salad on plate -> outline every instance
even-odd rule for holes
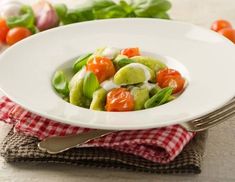
[[[173,100],[181,94],[185,87],[186,81],[179,71],[168,67],[166,64],[153,57],[142,55],[140,49],[136,47],[121,49],[110,47],[98,48],[94,53],[89,53],[78,57],[71,66],[74,74],[71,78],[62,70],[57,70],[54,74],[52,81],[53,88],[63,99],[72,104],[81,107],[99,111],[117,112],[130,111],[135,111],[160,106]]]

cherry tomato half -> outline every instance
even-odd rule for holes
[[[217,32],[221,34],[230,40],[234,43],[235,43],[235,29],[228,28],[224,28],[226,29],[223,29]]]
[[[211,31],[212,30],[217,32],[225,28],[232,28],[232,25],[230,24],[231,23],[225,20],[218,20],[214,22],[213,23],[211,27]]]
[[[118,88],[111,90],[107,95],[106,107],[106,111],[114,111],[118,112],[123,111],[133,111],[134,109],[134,99],[130,92],[125,88]]]
[[[124,55],[128,56],[128,58],[136,56],[140,56],[140,53],[139,48],[125,48],[127,49],[123,49],[121,52],[122,55]]]
[[[185,79],[180,76],[169,76],[167,77],[166,77],[164,82],[161,85],[162,88],[169,87],[173,88],[173,94],[177,93],[183,90],[185,82]]]
[[[4,19],[0,19],[0,42],[5,43],[6,41],[6,37],[9,30],[9,29],[5,20]]]
[[[115,68],[112,61],[109,59],[105,57],[95,57],[91,59],[93,60],[89,60],[86,67],[87,71],[90,71],[94,73],[97,77],[100,83],[107,79],[111,77],[115,74]]]
[[[181,74],[177,71],[173,69],[168,68],[164,68],[166,69],[163,69],[157,72],[156,78],[156,82],[160,85],[158,86],[161,86],[163,82],[164,82],[166,77],[173,76],[180,76],[181,78]]]
[[[31,31],[29,29],[22,27],[17,27],[10,29],[8,33],[7,34],[6,41],[8,45],[12,45],[25,38],[30,37],[28,36],[32,35]]]

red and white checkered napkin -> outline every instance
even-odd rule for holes
[[[187,131],[178,125],[173,126],[166,127],[155,129],[142,130],[126,131],[119,131],[97,139],[95,139],[86,144],[85,143],[85,147],[103,147],[112,149],[124,152],[133,154],[144,158],[151,161],[161,163],[167,163],[173,160],[182,150],[187,143],[192,139],[195,134]],[[42,139],[52,136],[62,136],[81,133],[89,131],[90,129],[72,126],[47,119],[32,113],[22,108],[8,99],[7,97],[0,98],[0,120],[2,120],[9,124],[13,124],[15,132],[19,132]]]

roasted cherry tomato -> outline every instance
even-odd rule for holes
[[[173,88],[173,94],[177,93],[183,90],[185,82],[185,79],[180,76],[167,76],[169,77],[165,77],[165,79],[163,83],[161,85],[162,88],[169,87]]]
[[[226,29],[223,29],[217,32],[221,34],[230,40],[234,43],[235,43],[235,29],[228,28],[224,28]]]
[[[127,49],[123,49],[121,52],[122,55],[125,55],[129,57],[129,58],[132,57],[136,56],[140,56],[140,53],[139,48],[125,48]]]
[[[232,25],[230,24],[231,23],[225,20],[218,20],[214,22],[213,23],[211,27],[211,31],[212,30],[217,32],[225,28],[232,28]]]
[[[8,26],[7,25],[5,20],[4,19],[0,19],[0,42],[5,43],[6,41],[6,37],[9,30]]]
[[[156,78],[156,82],[161,86],[161,85],[165,80],[166,77],[173,76],[180,76],[181,78],[181,74],[177,71],[173,69],[168,68],[164,68],[166,69],[163,69],[157,72]]]
[[[7,34],[6,41],[8,45],[12,45],[21,40],[25,38],[30,36],[32,34],[30,30],[26,28],[22,27],[17,27],[10,29],[8,33]]]
[[[111,77],[115,74],[115,68],[112,61],[109,59],[105,57],[95,57],[91,59],[93,60],[89,60],[86,67],[87,71],[90,71],[94,73],[97,77],[100,83],[107,79]]]
[[[134,99],[130,92],[125,88],[117,88],[112,90],[107,94],[106,108],[105,106],[107,112],[108,111],[114,111],[118,112],[123,111],[133,111],[134,109]]]

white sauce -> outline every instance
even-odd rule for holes
[[[116,85],[113,81],[114,80],[107,80],[101,83],[101,87],[107,91],[109,91],[115,88],[119,88],[121,86]]]
[[[156,84],[146,82],[140,87],[143,88],[147,88],[149,91],[156,87]]]
[[[69,87],[72,88],[75,83],[79,80],[85,77],[86,71],[86,67],[83,67],[82,69],[73,76],[69,84]]]
[[[102,53],[102,56],[106,57],[110,59],[114,59],[120,52],[120,50],[116,48],[112,47],[108,47],[104,49]]]
[[[148,67],[142,64],[138,63],[132,63],[128,65],[127,66],[135,68],[140,68],[144,71],[145,75],[145,80],[146,78],[145,82],[147,82],[151,77],[150,70],[149,72]]]
[[[20,10],[22,6],[22,3],[15,1],[4,1],[0,3],[0,17],[1,17],[5,19],[6,19],[13,16],[18,16],[20,14]]]

